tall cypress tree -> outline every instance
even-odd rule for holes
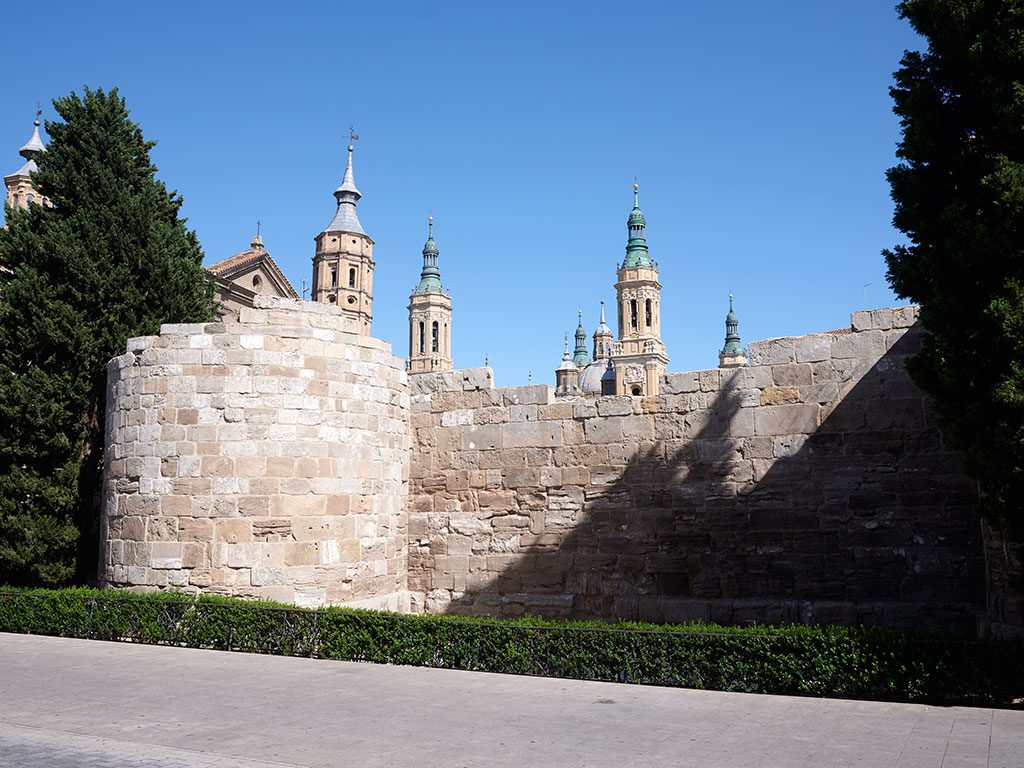
[[[914,380],[933,397],[940,423],[949,442],[965,454],[967,473],[978,481],[982,494],[982,513],[1015,540],[1024,539],[1024,2],[1020,0],[907,0],[898,6],[899,13],[928,41],[926,52],[905,52],[891,92],[904,131],[898,147],[899,165],[887,171],[895,206],[894,223],[910,241],[885,252],[892,289],[920,304],[922,325],[927,330],[920,353],[909,362]]]
[[[29,206],[26,210],[6,208],[7,228],[0,231],[0,264],[11,271],[0,274],[0,583],[57,583],[86,578],[95,568],[97,553],[95,529],[102,457],[106,362],[124,351],[128,337],[155,334],[162,322],[201,322],[213,317],[213,289],[201,267],[202,252],[195,235],[179,216],[182,199],[156,179],[149,153],[155,143],[146,141],[117,91],[87,90],[54,101],[60,121],[45,124],[51,140],[32,181],[54,207]]]

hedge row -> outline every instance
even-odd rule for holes
[[[47,590],[0,590],[0,631],[314,657],[320,658],[734,691],[947,703],[1008,704],[1024,696],[1024,641],[985,641],[922,633],[862,628],[808,626],[725,628],[699,624],[678,626],[547,622],[535,619],[509,621],[408,615],[334,608],[311,610],[234,599],[162,593],[145,595],[85,589]]]

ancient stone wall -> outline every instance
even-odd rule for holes
[[[945,448],[921,392],[910,382],[902,363],[916,348],[915,310],[907,308],[854,313],[849,331],[773,339],[749,345],[751,367],[666,375],[659,397],[554,400],[550,386],[493,389],[486,369],[411,376],[413,443],[410,491],[410,588],[415,608],[433,612],[670,620],[704,619],[728,623],[802,621],[957,627],[973,632],[985,605],[985,571],[979,522],[972,510],[974,488],[961,475],[959,458]]]
[[[257,309],[242,308],[238,324],[164,325],[159,336],[130,340],[127,354],[112,360],[108,368],[107,454],[101,559],[104,584],[141,590],[168,588],[271,599],[303,605],[344,604],[407,610],[407,522],[405,510],[409,452],[408,395],[405,371],[386,343],[347,332],[341,311],[326,305],[257,297]]]

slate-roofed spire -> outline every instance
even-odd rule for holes
[[[591,362],[587,348],[587,334],[582,324],[582,309],[578,308],[578,326],[575,333],[575,346],[573,358],[573,363],[579,367],[587,366]]]
[[[324,232],[348,232],[366,235],[359,220],[356,209],[356,204],[362,196],[355,184],[353,166],[353,158],[354,146],[350,143],[348,147],[348,158],[342,184],[333,192],[338,204],[336,214]]]
[[[633,184],[634,196],[634,206],[628,218],[627,224],[629,237],[626,249],[626,257],[623,263],[622,267],[653,266],[653,262],[649,255],[645,234],[646,221],[638,203],[638,182]]]
[[[19,150],[19,154],[27,160],[33,160],[37,154],[45,152],[45,147],[42,142],[39,133],[41,110],[37,110],[33,133],[28,142]]]
[[[606,335],[610,336],[613,335],[609,326],[607,326],[605,318],[605,303],[604,299],[600,299],[600,322],[595,332],[595,336],[600,335]]]
[[[573,371],[577,370],[577,366],[573,362],[569,350],[569,336],[566,332],[565,337],[565,341],[564,352],[561,363],[556,369],[556,371]]]
[[[413,293],[442,292],[442,286],[438,264],[439,250],[432,235],[433,217],[428,215],[428,237],[422,250],[423,266],[421,273],[421,279]]]

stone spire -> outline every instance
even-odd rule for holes
[[[613,332],[606,323],[605,318],[605,303],[603,298],[600,302],[600,321],[594,333],[593,338],[594,347],[593,354],[594,361],[606,359],[610,357],[614,340]]]
[[[31,174],[37,170],[36,160],[38,156],[46,151],[39,134],[41,109],[36,112],[33,133],[27,143],[20,148],[19,153],[25,162],[13,173],[3,178],[7,189],[7,203],[13,207],[27,208],[28,204],[34,202],[49,206],[49,200],[41,197],[31,182]]]
[[[578,308],[578,326],[575,333],[575,346],[573,358],[573,363],[581,368],[591,363],[587,348],[587,334],[582,324],[582,308]]]
[[[442,288],[438,263],[439,250],[432,235],[433,217],[428,215],[428,237],[422,250],[423,264],[420,281],[413,293],[441,292]]]
[[[738,320],[733,307],[733,295],[730,291],[729,298],[729,310],[725,321],[726,327],[725,344],[719,355],[719,366],[725,368],[747,366],[747,352],[743,349],[738,331]]]
[[[345,232],[365,235],[357,214],[356,205],[361,195],[354,181],[353,160],[354,145],[350,143],[347,148],[348,154],[347,164],[341,185],[336,189],[334,193],[338,206],[334,217],[324,232]]]
[[[638,205],[638,182],[633,184],[634,196],[634,206],[628,218],[627,224],[628,230],[628,242],[626,248],[626,256],[622,267],[653,266],[653,262],[650,257],[645,235],[646,220]]]

